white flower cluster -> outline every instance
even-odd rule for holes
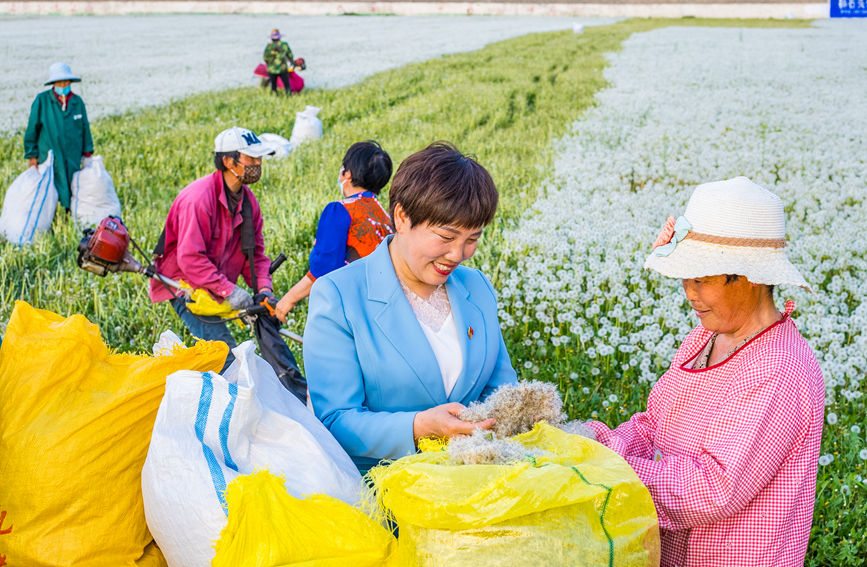
[[[859,22],[824,21],[806,29],[669,28],[631,36],[605,73],[612,86],[597,95],[597,105],[573,125],[572,132],[557,144],[556,172],[548,181],[543,195],[507,237],[512,270],[505,259],[500,266],[501,323],[506,332],[524,333],[526,345],[570,346],[585,353],[606,378],[654,382],[666,368],[681,340],[696,323],[685,304],[680,282],[642,271],[643,263],[667,216],[681,214],[694,187],[699,183],[745,175],[779,195],[787,207],[788,255],[810,284],[814,293],[790,287],[776,290],[779,306],[789,297],[796,301],[794,320],[820,360],[827,386],[827,405],[846,399],[861,404],[867,363],[867,219],[865,200],[867,181],[867,51]],[[828,422],[834,424],[838,416],[829,413]]]
[[[272,28],[280,28],[295,57],[304,57],[309,68],[301,74],[309,87],[334,88],[349,85],[382,71],[452,53],[475,50],[494,42],[529,33],[569,29],[575,18],[464,16],[401,17],[387,16],[329,16],[303,17],[283,15],[158,15],[142,16],[0,18],[0,132],[24,129],[32,100],[42,87],[49,65],[56,60],[66,61],[84,81],[72,88],[85,98],[90,118],[161,104],[196,93],[250,85],[255,66],[260,62]],[[611,23],[611,19],[582,20],[587,26]]]

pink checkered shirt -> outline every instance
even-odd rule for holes
[[[690,368],[712,333],[700,326],[694,329],[679,348],[669,369],[654,386],[645,412],[637,413],[613,431],[600,422],[590,422],[600,441],[625,458],[648,489],[655,503],[661,530],[662,567],[803,566],[812,520],[824,409],[824,383],[819,364],[789,316],[795,305],[789,300],[784,318],[755,337],[723,362],[698,371]]]

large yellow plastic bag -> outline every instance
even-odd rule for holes
[[[307,408],[283,387],[271,366],[255,354],[255,345],[249,340],[234,349],[235,361],[223,376],[216,373],[178,372],[168,377],[165,395],[159,409],[147,458],[142,473],[142,486],[148,525],[171,567],[206,567],[214,557],[214,545],[227,521],[225,496],[226,485],[238,476],[265,468],[285,477],[285,488],[294,496],[323,493],[353,504],[361,496],[361,478],[351,460],[332,436]]]
[[[0,509],[6,512],[1,530],[12,529],[0,537],[0,552],[10,566],[151,566],[166,565],[146,526],[139,478],[167,375],[181,369],[220,369],[228,352],[225,343],[200,342],[190,349],[176,347],[170,355],[157,357],[113,353],[102,341],[98,327],[79,314],[66,318],[17,301],[0,348]]]
[[[653,566],[659,563],[658,523],[651,496],[626,461],[597,442],[539,423],[530,432],[512,438],[538,454],[522,462],[506,465],[451,465],[446,450],[424,452],[399,459],[389,465],[376,467],[369,472],[383,507],[393,515],[399,528],[399,553],[402,565],[445,566],[595,566]]]
[[[264,470],[253,474],[238,477],[227,486],[226,497],[229,511],[228,522],[221,534],[216,546],[216,555],[212,562],[212,567],[314,567],[397,567],[391,559],[397,543],[392,534],[358,509],[330,496],[317,494],[302,499],[296,498],[287,493],[283,479]]]

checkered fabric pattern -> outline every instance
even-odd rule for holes
[[[703,370],[691,370],[692,364],[712,334],[700,326],[692,331],[678,350],[670,368],[652,388],[647,408],[613,430],[598,422],[587,423],[597,432],[598,440],[625,458],[648,488],[656,506],[661,531],[662,567],[718,567],[803,566],[812,521],[825,399],[823,376],[814,355],[789,316],[795,306],[789,301],[783,319],[762,332],[726,360]]]

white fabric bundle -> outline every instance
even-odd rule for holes
[[[296,112],[296,119],[289,142],[293,148],[308,140],[320,139],[322,136],[322,122],[317,116],[320,108],[308,105],[303,112]]]
[[[258,136],[261,141],[275,150],[275,154],[268,156],[264,156],[267,158],[280,158],[288,156],[292,148],[292,144],[285,138],[277,134],[271,133],[263,133]]]
[[[0,233],[9,241],[19,246],[31,243],[37,231],[46,232],[51,228],[58,200],[57,192],[54,184],[53,151],[49,150],[46,160],[37,167],[30,167],[13,181],[6,194],[0,219]]]
[[[102,156],[97,155],[90,158],[85,158],[85,167],[73,175],[71,190],[71,210],[74,217],[80,224],[98,224],[101,220],[110,215],[121,216],[121,206],[112,179],[103,164]]]

